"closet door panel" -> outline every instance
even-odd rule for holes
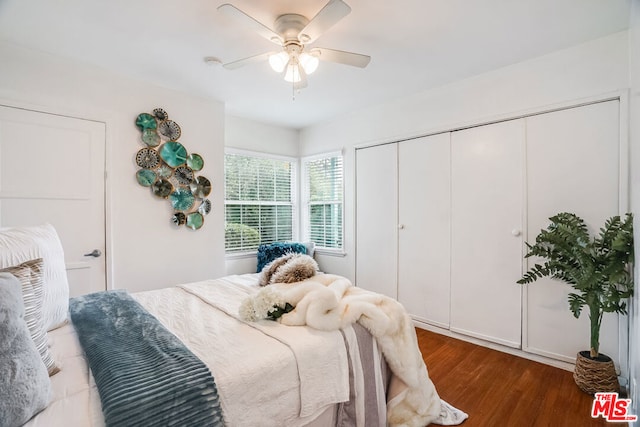
[[[443,327],[449,328],[450,260],[450,133],[446,133],[402,142],[398,145],[399,181],[398,190],[399,194],[398,287],[398,299],[415,319]]]
[[[548,218],[559,212],[572,212],[584,219],[588,225],[591,233],[597,232],[608,217],[618,214],[619,206],[619,143],[619,101],[615,100],[539,115],[527,118],[528,226],[526,240],[533,243],[537,234],[549,224]],[[589,326],[588,311],[583,312],[580,319],[575,319],[569,309],[567,297],[572,290],[570,285],[552,279],[541,279],[525,287],[527,305],[525,325],[524,348],[528,351],[573,362],[578,351],[589,349]],[[600,350],[618,361],[618,316],[614,314],[605,314],[601,331]],[[528,259],[526,267],[530,268],[536,263],[541,263],[541,259]]]
[[[451,215],[451,330],[514,347],[521,347],[521,287],[515,282],[522,276],[522,236],[523,170],[524,120],[514,120],[453,132],[451,139],[451,184],[452,190]]]
[[[398,164],[397,159],[397,143],[356,150],[356,285],[397,299],[397,208],[398,204],[397,187]]]

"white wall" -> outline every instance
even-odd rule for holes
[[[181,283],[224,276],[223,193],[224,108],[221,102],[190,96],[139,81],[119,76],[95,67],[2,42],[0,48],[0,98],[5,104],[31,107],[57,113],[106,122],[108,188],[107,211],[111,261],[113,268],[110,281],[113,287],[135,291],[160,288]],[[203,156],[205,165],[201,173],[213,182],[213,191],[210,197],[213,203],[212,213],[206,217],[204,227],[197,231],[174,227],[170,220],[172,212],[169,202],[152,196],[149,190],[137,184],[135,176],[137,169],[134,159],[135,154],[142,146],[139,129],[134,125],[137,114],[149,111],[157,107],[163,107],[182,128],[181,141],[189,152],[197,152]]]
[[[640,0],[633,0],[630,22],[629,41],[629,56],[630,102],[630,118],[631,182],[631,204],[634,215],[635,267],[635,294],[633,300],[633,309],[630,314],[631,318],[630,344],[630,378],[631,386],[630,395],[633,407],[632,414],[640,416],[640,291],[639,281],[640,275],[640,263],[638,259],[640,255]],[[640,426],[640,420],[633,425]]]
[[[275,126],[233,116],[227,116],[225,120],[225,146],[244,150],[272,154],[298,158],[299,132],[294,129]],[[256,273],[257,260],[255,255],[246,257],[240,257],[232,256],[226,259],[226,274]]]
[[[253,120],[227,115],[225,119],[225,146],[240,149],[265,153],[294,157],[298,157],[299,130],[281,127],[254,121]]]
[[[354,112],[327,122],[303,129],[300,135],[300,155],[304,156],[326,151],[345,148],[345,249],[348,254],[344,257],[318,256],[318,261],[322,270],[355,278],[354,236],[354,146],[373,142],[390,141],[455,128],[465,124],[480,123],[499,117],[570,101],[628,88],[628,32],[623,32],[531,60],[513,65],[441,87]]]

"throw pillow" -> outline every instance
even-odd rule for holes
[[[290,253],[274,260],[265,266],[261,273],[259,280],[259,285],[264,286],[275,283],[295,283],[309,278],[315,276],[318,270],[318,265],[314,259],[307,255],[296,253]]]
[[[0,410],[2,426],[13,427],[21,426],[48,405],[51,392],[51,386],[46,367],[43,363],[32,339],[23,317],[25,312],[20,283],[14,276],[8,273],[0,273]]]
[[[51,330],[63,325],[67,321],[68,311],[69,288],[62,245],[55,229],[50,223],[38,226],[22,227],[15,227],[0,230],[0,268],[10,267],[37,258],[43,258],[43,285],[42,308],[45,330]]]
[[[306,254],[313,258],[314,258],[315,248],[315,242],[309,241],[302,243],[305,245],[306,249]]]
[[[301,243],[291,242],[276,242],[269,244],[263,244],[258,247],[257,258],[257,273],[260,273],[265,266],[274,260],[284,255],[295,253],[307,254],[307,250],[305,245]]]
[[[47,332],[44,326],[44,320],[42,316],[42,271],[43,261],[40,257],[39,259],[28,261],[17,266],[10,267],[0,270],[0,272],[10,273],[17,278],[21,285],[23,301],[25,309],[24,319],[26,323],[32,339],[50,376],[60,371],[49,350]]]

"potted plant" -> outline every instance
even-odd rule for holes
[[[575,317],[579,318],[584,306],[587,307],[590,320],[590,351],[580,351],[577,356],[574,378],[578,386],[584,391],[591,394],[596,392],[619,391],[619,385],[614,365],[609,357],[599,352],[600,329],[603,313],[608,312],[627,314],[626,299],[633,295],[633,281],[631,265],[633,261],[633,216],[628,212],[622,221],[619,215],[609,218],[597,236],[590,238],[586,223],[575,214],[563,212],[550,218],[551,222],[546,230],[541,230],[534,245],[527,243],[528,251],[526,258],[534,256],[545,259],[544,263],[534,265],[517,283],[524,284],[531,283],[542,277],[549,277],[569,283],[575,291],[568,295],[569,307]]]

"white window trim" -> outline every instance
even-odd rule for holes
[[[292,221],[292,232],[293,240],[297,241],[300,234],[299,215],[299,187],[298,183],[299,169],[299,158],[281,155],[229,147],[225,147],[224,152],[225,157],[228,154],[263,158],[289,161],[292,165],[291,189]],[[225,249],[225,259],[229,260],[256,257],[257,250],[227,253]],[[227,199],[225,195],[223,195],[223,202],[226,210]],[[283,202],[272,202],[268,204],[286,204]]]
[[[320,248],[316,248],[315,251],[316,254],[329,256],[340,257],[346,257],[347,253],[343,250],[345,249]],[[344,247],[344,242],[343,245]]]
[[[341,207],[342,213],[342,231],[342,248],[326,248],[316,246],[315,252],[318,254],[340,257],[346,256],[344,239],[345,237],[345,224],[344,207],[345,203],[344,190],[345,192],[344,150],[340,150],[306,156],[300,158],[300,168],[301,172],[300,177],[301,187],[300,185],[301,201],[300,205],[301,227],[301,235],[303,241],[311,241],[307,227],[309,220],[309,206],[310,202],[309,192],[306,183],[307,170],[306,163],[321,159],[332,157],[341,157],[343,164],[343,186]]]
[[[225,155],[230,154],[249,156],[254,157],[258,157],[272,159],[285,160],[290,162],[297,166],[299,158],[295,157],[288,156],[277,154],[271,154],[271,153],[255,151],[230,147],[225,147]]]

